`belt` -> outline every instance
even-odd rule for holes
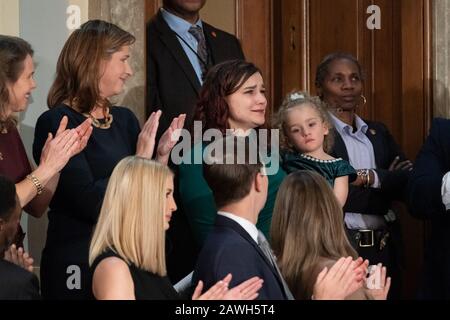
[[[381,229],[377,230],[362,229],[358,230],[349,230],[351,237],[355,241],[357,246],[361,248],[371,248],[377,246],[381,252],[386,246],[390,235],[388,231]]]

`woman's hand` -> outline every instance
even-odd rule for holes
[[[160,119],[162,113],[159,109],[156,113],[154,112],[152,113],[144,125],[138,137],[137,145],[136,150],[136,155],[144,158],[151,159],[152,157],[155,145],[155,141]]]
[[[200,280],[193,294],[192,299],[193,300],[220,300],[224,297],[226,292],[228,291],[228,287],[229,283],[231,280],[231,274],[228,274],[224,279],[219,281],[207,291],[203,294],[201,294],[201,293],[203,289],[203,282]]]
[[[40,161],[40,166],[46,169],[47,173],[50,177],[62,170],[72,156],[80,149],[81,141],[76,129],[67,130],[66,128],[68,120],[67,116],[64,116],[54,138],[50,132],[43,148]]]
[[[87,145],[89,139],[93,131],[92,122],[92,120],[88,118],[82,124],[75,128],[75,129],[78,134],[79,139],[79,143],[78,148],[77,148],[72,156],[76,155],[83,151],[84,149]]]
[[[34,261],[32,257],[22,248],[17,249],[15,245],[13,243],[5,253],[4,259],[10,262],[15,264],[20,267],[30,272],[33,272],[33,263]]]
[[[192,297],[192,300],[253,300],[257,298],[258,292],[262,286],[263,280],[257,277],[251,278],[245,281],[231,289],[228,288],[230,282],[232,278],[232,274],[228,274],[225,278],[219,281],[212,287],[206,292],[202,296],[201,293],[203,286],[203,282],[200,280],[197,286]]]
[[[255,300],[258,296],[258,292],[261,288],[263,284],[263,280],[258,277],[254,277],[245,281],[231,289],[226,292],[222,300]]]
[[[413,163],[409,160],[401,161],[400,163],[400,158],[398,155],[393,161],[389,167],[389,171],[403,170],[410,171],[413,169]]]
[[[355,292],[363,286],[365,281],[369,264],[369,260],[362,260],[364,259],[360,257],[354,261],[353,262],[353,268],[356,277],[354,282],[351,285],[349,289],[349,295]]]
[[[318,300],[342,300],[363,286],[363,282],[364,278],[359,271],[355,270],[356,263],[353,261],[352,257],[340,258],[329,270],[326,266],[318,275],[313,291],[313,296]]]
[[[388,295],[391,283],[391,278],[387,276],[387,270],[381,263],[377,265],[378,270],[375,272],[380,272],[381,274],[380,279],[380,288],[378,289],[370,289],[366,288],[366,289],[370,296],[371,296],[376,300],[386,300]]]
[[[183,129],[186,116],[185,114],[182,114],[177,117],[173,119],[170,126],[164,133],[161,137],[158,144],[157,153],[157,161],[161,163],[167,164],[170,156],[171,151],[178,141],[180,137],[180,130]]]

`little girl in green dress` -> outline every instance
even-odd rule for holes
[[[323,108],[322,103],[318,98],[309,96],[308,94],[300,92],[295,92],[290,94],[286,97],[277,114],[276,119],[276,127],[280,130],[281,160],[283,168],[289,173],[299,170],[310,170],[315,171],[324,176],[333,189],[334,193],[343,208],[346,201],[348,192],[348,184],[356,179],[356,172],[352,166],[346,161],[340,158],[334,158],[326,153],[331,149],[333,140],[332,131],[332,126],[327,111]]]

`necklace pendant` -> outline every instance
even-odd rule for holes
[[[106,112],[105,121],[104,123],[101,122],[90,114],[87,113],[83,113],[84,116],[91,119],[92,121],[92,125],[97,128],[106,130],[110,128],[113,121],[113,115],[109,113],[109,107]]]

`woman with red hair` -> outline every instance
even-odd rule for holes
[[[222,63],[212,68],[209,72],[202,88],[193,121],[202,121],[203,132],[209,129],[218,129],[223,135],[241,132],[247,133],[253,128],[258,134],[261,129],[267,129],[265,116],[267,108],[264,81],[260,70],[254,64],[244,61],[236,60]],[[214,223],[217,211],[211,191],[203,177],[203,164],[192,163],[179,165],[179,201],[181,209],[186,215],[196,240],[198,246],[201,247]],[[285,176],[285,172],[281,168],[274,174],[269,176],[269,185],[267,201],[259,216],[257,226],[268,239],[274,203],[278,188]],[[192,155],[200,147],[202,152],[206,146],[204,143],[196,143],[192,149]],[[263,140],[259,143],[268,143]]]

